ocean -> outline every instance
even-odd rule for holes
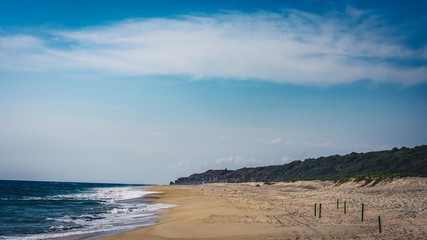
[[[146,196],[151,193],[142,186],[115,184],[56,182],[17,181],[0,180],[0,239],[40,239],[59,238],[90,239],[109,234],[127,231],[156,223],[153,216],[160,210],[171,207],[166,204],[154,204],[148,203]]]

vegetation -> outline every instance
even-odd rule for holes
[[[204,173],[194,174],[188,177],[183,177],[176,180],[174,184],[195,184],[219,182],[271,182],[284,181],[307,180],[332,180],[340,184],[352,178],[357,181],[364,181],[373,185],[383,179],[398,176],[420,176],[427,177],[427,145],[410,148],[403,147],[399,149],[395,148],[391,150],[365,153],[353,153],[342,156],[336,155],[314,159],[307,159],[303,161],[295,161],[282,165],[268,166],[252,168],[245,168],[234,170],[209,170]]]

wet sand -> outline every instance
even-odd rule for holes
[[[106,240],[117,239],[199,239],[306,239],[427,239],[427,178],[401,178],[390,181],[381,182],[375,185],[370,184],[350,182],[339,185],[326,181],[302,181],[290,183],[276,183],[272,185],[265,185],[261,183],[229,184],[210,184],[191,186],[162,186],[150,187],[150,190],[161,192],[154,201],[158,203],[169,203],[177,206],[159,214],[159,224],[133,231],[102,238]],[[361,203],[365,204],[364,221],[361,221]],[[382,220],[382,234],[378,228],[378,215]],[[321,219],[318,212],[320,202],[322,206]],[[346,201],[346,214],[344,214],[344,201]],[[316,216],[314,216],[314,204],[316,204]],[[337,199],[339,199],[339,207],[337,210]]]

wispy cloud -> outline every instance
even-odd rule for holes
[[[239,156],[229,156],[225,157],[217,158],[215,161],[216,164],[223,165],[239,165],[237,166],[244,165],[242,166],[247,165],[253,164],[258,162],[254,159],[250,159]]]
[[[173,19],[134,19],[108,25],[74,30],[49,30],[40,35],[3,35],[0,39],[0,71],[92,72],[122,76],[169,75],[183,75],[195,79],[217,78],[252,79],[299,84],[331,84],[368,79],[380,82],[398,82],[404,84],[412,84],[427,81],[426,49],[419,51],[403,44],[404,40],[398,33],[398,27],[389,26],[385,20],[368,12],[349,8],[346,12],[326,15],[322,16],[300,11],[288,11],[282,14],[264,12],[249,14],[231,12],[207,16],[185,16]],[[418,61],[416,65],[407,62]]]
[[[331,142],[327,141],[327,142],[316,143],[307,141],[305,141],[301,143],[302,145],[316,147],[327,147],[331,146]]]
[[[283,140],[280,138],[276,138],[271,140],[270,139],[270,143],[274,144],[279,143]]]

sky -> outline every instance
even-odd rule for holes
[[[425,1],[341,1],[307,0],[303,1],[255,0],[176,1],[88,0],[1,0],[0,8],[0,179],[137,183],[168,183],[180,177],[212,169],[225,169],[284,164],[296,160],[339,154],[374,151],[427,144],[427,8]]]

